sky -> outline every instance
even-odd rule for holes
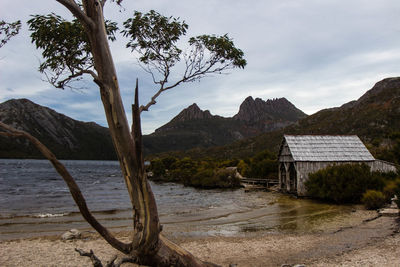
[[[208,76],[197,82],[187,83],[163,93],[149,111],[142,113],[142,131],[148,134],[169,121],[183,109],[194,103],[204,110],[209,110],[212,114],[227,117],[233,117],[246,97],[269,99],[285,97],[298,108],[310,115],[322,109],[335,107],[357,99],[379,81],[385,78],[399,76],[400,56],[400,1],[396,0],[248,0],[184,0],[125,0],[121,9],[111,2],[106,6],[105,14],[107,18],[121,23],[133,15],[134,10],[145,12],[155,10],[165,16],[178,17],[189,25],[187,35],[179,44],[184,47],[188,37],[204,34],[228,35],[244,53],[248,64],[244,69],[235,69],[226,74]],[[37,70],[41,60],[41,52],[31,43],[26,22],[32,14],[47,14],[54,12],[70,20],[71,16],[65,8],[54,0],[0,0],[0,20],[13,21],[20,19],[24,23],[21,32],[0,49],[0,102],[15,98],[26,98],[78,120],[91,121],[107,126],[98,88],[89,77],[77,85],[75,89],[56,89],[46,82],[44,76]],[[158,89],[152,82],[151,77],[141,69],[134,54],[125,48],[126,39],[118,35],[118,41],[111,44],[122,95],[128,118],[133,97],[135,79],[139,78],[140,100],[144,105]],[[178,77],[180,72],[176,70],[171,77]]]

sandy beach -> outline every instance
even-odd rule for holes
[[[200,258],[209,261],[225,266],[232,264],[239,266],[276,266],[302,264],[309,266],[400,266],[400,245],[399,222],[398,217],[377,217],[376,212],[364,211],[355,211],[351,220],[342,218],[324,225],[319,231],[311,233],[273,233],[263,232],[250,234],[244,237],[227,237],[217,236],[197,238],[182,238],[173,240]],[[59,236],[45,237],[4,241],[0,242],[0,266],[92,266],[88,258],[79,256],[75,248],[89,251],[93,249],[96,255],[104,262],[112,258],[117,252],[94,233],[84,233],[81,239],[69,241],[62,241]],[[119,232],[118,236],[127,240],[128,232]]]

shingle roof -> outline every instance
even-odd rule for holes
[[[325,135],[321,136],[311,135],[285,135],[284,137],[289,147],[291,153],[295,161],[374,161],[374,158],[359,138],[357,135],[345,136],[333,136]]]

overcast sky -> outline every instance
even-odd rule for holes
[[[285,97],[297,107],[309,115],[322,109],[338,106],[350,101],[357,99],[381,79],[399,75],[400,57],[400,1],[396,0],[252,0],[248,1],[238,0],[137,0],[133,1],[125,0],[123,10],[110,3],[106,9],[106,17],[121,22],[132,16],[134,10],[145,12],[154,9],[163,15],[179,17],[189,25],[187,37],[203,34],[229,34],[238,48],[243,49],[248,65],[244,70],[235,69],[228,75],[215,75],[193,83],[185,84],[163,94],[149,112],[143,114],[143,129],[145,133],[150,133],[170,120],[182,110],[193,103],[197,103],[202,110],[209,110],[212,114],[230,117],[237,113],[240,105],[247,96],[259,97],[265,100],[275,98]],[[60,90],[51,87],[37,70],[42,54],[31,44],[26,22],[31,14],[46,14],[54,12],[70,19],[69,13],[54,0],[0,0],[0,20],[14,21],[20,18],[23,22],[23,28],[20,34],[0,49],[0,102],[13,98],[27,98],[41,105],[48,106],[77,120],[94,121],[106,127],[105,118],[97,88],[89,78],[84,82],[81,90]],[[132,100],[135,79],[139,78],[142,103],[147,102],[157,89],[151,82],[151,78],[137,66],[135,57],[124,47],[126,40],[122,38],[111,45],[125,105],[129,109]]]

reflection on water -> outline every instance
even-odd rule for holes
[[[274,232],[319,231],[323,225],[339,218],[351,215],[352,207],[330,205],[270,192],[254,192],[246,193],[241,189],[232,191],[212,190],[200,190],[176,184],[151,184],[156,196],[161,223],[163,224],[166,235],[178,237],[183,236],[191,237],[216,235],[233,236],[256,234],[261,231]],[[67,188],[47,161],[35,160],[0,160],[0,239],[6,239],[47,234],[57,234],[72,228],[91,230],[90,226],[83,220],[72,200]],[[91,161],[65,161],[68,168],[81,186],[89,206],[99,220],[108,227],[115,230],[127,230],[132,226],[130,203],[117,162]]]

